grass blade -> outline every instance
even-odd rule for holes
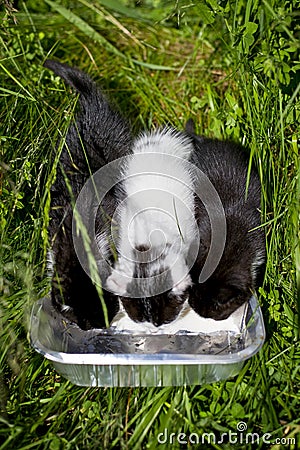
[[[129,8],[120,3],[119,1],[115,0],[100,0],[100,3],[105,7],[109,9],[127,17],[140,20],[144,20],[142,16],[136,12],[133,8]]]
[[[125,55],[121,52],[113,45],[109,42],[99,33],[82,19],[71,11],[63,6],[56,3],[50,0],[45,0],[45,2],[60,14],[71,23],[79,29],[92,40],[97,42],[109,51],[122,58],[126,59]]]
[[[133,59],[125,55],[121,52],[113,45],[109,42],[99,33],[92,27],[82,19],[71,11],[51,0],[45,0],[45,2],[60,14],[71,23],[81,30],[87,36],[94,41],[98,42],[100,44],[106,49],[114,54],[135,64],[148,68],[152,70],[165,71],[178,71],[179,69],[169,66],[153,64]]]
[[[0,68],[18,85],[27,95],[30,100],[35,101],[36,101],[35,99],[28,90],[24,87],[22,83],[12,75],[6,67],[1,64],[0,63]]]

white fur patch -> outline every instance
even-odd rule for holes
[[[108,238],[107,234],[108,233],[104,232],[103,233],[96,235],[96,242],[101,255],[104,259],[109,258],[111,254],[110,244]]]
[[[253,281],[255,281],[257,276],[257,272],[259,268],[265,261],[265,256],[264,252],[258,252],[255,257],[251,265],[251,272]]]
[[[107,288],[120,295],[126,291],[126,286],[133,275],[136,261],[136,249],[140,247],[149,248],[148,271],[149,277],[162,270],[170,268],[175,292],[182,292],[189,283],[186,278],[189,270],[186,264],[186,260],[190,244],[195,239],[196,227],[194,210],[193,176],[185,162],[193,150],[192,142],[184,135],[169,129],[162,130],[141,135],[135,142],[132,156],[124,170],[124,182],[125,200],[118,210],[118,221],[120,228],[117,249],[119,257],[118,262],[107,282]]]
[[[52,278],[54,271],[55,259],[53,251],[50,248],[47,252],[46,270],[47,276],[47,277]]]

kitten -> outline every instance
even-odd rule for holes
[[[193,283],[189,290],[189,305],[201,316],[218,320],[226,319],[231,313],[248,300],[262,282],[265,268],[265,238],[260,219],[261,187],[257,171],[252,167],[248,188],[247,187],[248,159],[245,149],[236,144],[200,137],[195,134],[193,121],[188,121],[186,130],[193,140],[195,150],[191,155],[191,162],[207,175],[217,191],[221,200],[224,210],[226,219],[226,242],[222,257],[216,269],[204,283],[199,282],[199,276],[207,256],[211,239],[211,229],[209,217],[200,199],[196,197],[195,202],[196,215],[200,236],[200,249],[195,263],[190,273]]]
[[[80,327],[84,329],[104,326],[104,319],[100,300],[96,289],[88,274],[84,271],[77,257],[74,247],[72,235],[73,201],[71,197],[76,199],[85,183],[95,171],[117,158],[131,153],[132,139],[130,127],[118,112],[114,110],[97,85],[84,73],[79,70],[53,60],[47,60],[43,66],[51,70],[79,93],[79,110],[76,117],[76,122],[71,125],[67,133],[57,169],[56,179],[51,189],[51,204],[49,230],[49,235],[52,249],[50,254],[52,278],[52,289],[51,294],[53,302],[66,317],[78,323]],[[110,321],[118,310],[118,299],[109,292],[105,292],[104,296]],[[116,199],[115,194],[112,190],[106,197],[104,206],[108,217],[113,213],[116,206]],[[103,215],[97,214],[97,233],[108,226]],[[88,213],[93,205],[87,204],[85,209]],[[66,184],[66,177],[72,193],[72,197]]]
[[[124,185],[125,199],[119,211],[118,220],[120,226],[117,250],[119,257],[111,275],[107,281],[106,287],[118,295],[126,312],[132,320],[150,322],[157,326],[175,320],[187,298],[187,289],[191,284],[188,263],[190,248],[197,236],[196,223],[194,219],[194,209],[193,176],[186,162],[189,158],[193,148],[191,140],[184,134],[171,129],[165,129],[143,134],[134,141],[133,154],[124,170]]]

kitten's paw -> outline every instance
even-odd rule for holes
[[[172,293],[176,295],[182,295],[187,288],[192,284],[192,281],[190,275],[186,275],[182,280],[175,284],[173,288],[172,289]]]
[[[105,287],[111,292],[117,295],[121,296],[125,294],[127,289],[127,285],[129,281],[128,277],[124,275],[117,270],[114,269],[111,275],[107,278],[106,285]]]

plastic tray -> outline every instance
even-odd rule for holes
[[[226,379],[237,375],[245,361],[258,352],[265,340],[265,331],[261,311],[255,295],[250,300],[242,321],[239,333],[228,331],[205,333],[177,333],[172,335],[162,334],[155,335],[147,334],[114,333],[110,329],[104,330],[98,329],[83,331],[78,326],[67,321],[53,306],[49,297],[42,298],[32,306],[30,336],[33,347],[46,358],[51,361],[58,372],[76,385],[107,387],[134,387],[200,385]]]

